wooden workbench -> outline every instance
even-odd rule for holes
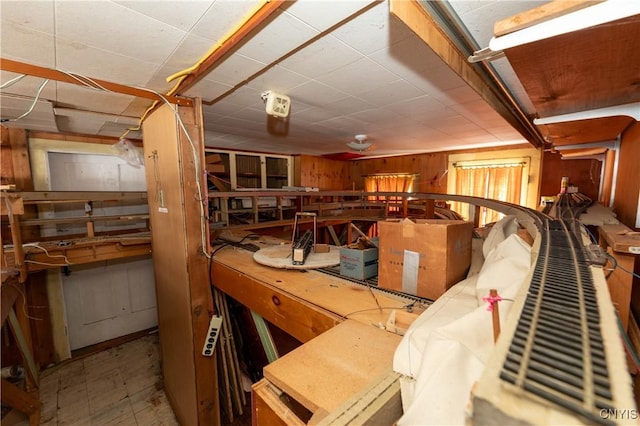
[[[270,268],[254,262],[252,252],[231,246],[216,251],[212,265],[212,282],[214,286],[299,340],[303,345],[265,367],[263,380],[254,385],[253,394],[254,424],[303,424],[310,419],[297,414],[282,404],[282,394],[292,398],[317,421],[328,415],[362,393],[376,381],[392,373],[392,357],[402,336],[384,329],[391,313],[395,311],[397,332],[402,333],[425,308],[417,308],[411,314],[404,310],[407,300],[316,270],[302,271]],[[395,388],[391,405],[399,410],[399,388]],[[273,241],[251,241],[255,245],[273,244]]]
[[[217,288],[260,315],[270,322],[304,343],[310,340],[348,318],[370,325],[385,325],[392,311],[396,311],[397,328],[403,330],[425,309],[416,308],[412,313],[405,312],[403,308],[407,303],[407,299],[397,298],[374,289],[375,296],[382,309],[380,310],[370,290],[364,286],[314,270],[305,271],[277,269],[258,264],[253,259],[253,252],[231,246],[218,251],[213,258],[212,273],[212,284]],[[259,241],[251,243],[258,245],[263,244]]]

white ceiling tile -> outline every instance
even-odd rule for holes
[[[245,107],[250,106],[264,106],[264,102],[261,97],[262,92],[246,86],[242,86],[236,90],[223,100],[227,102]]]
[[[299,74],[290,71],[279,65],[276,65],[247,83],[248,86],[259,91],[271,90],[278,93],[284,94],[288,94],[288,90],[294,87],[302,84],[306,82],[307,78]]]
[[[265,64],[244,56],[238,54],[234,54],[229,58],[213,67],[207,76],[206,79],[229,85],[234,85],[240,81],[242,81],[251,75],[264,68]]]
[[[287,4],[286,13],[294,16],[298,19],[312,26],[321,32],[357,12],[373,2],[373,0],[326,0],[322,1],[312,0],[301,0]]]
[[[97,135],[104,123],[104,121],[100,121],[88,120],[84,118],[79,118],[63,116],[58,116],[56,119],[57,125],[61,132],[71,133],[78,132],[81,134]]]
[[[350,117],[342,116],[337,117],[315,123],[314,126],[317,125],[322,126],[328,128],[337,129],[346,131],[351,134],[356,134],[361,133],[361,129],[367,124],[355,118]]]
[[[56,36],[75,42],[79,42],[83,45],[98,47],[103,50],[157,64],[164,63],[185,35],[184,31],[112,2],[99,1],[95,2],[62,1],[56,3]],[[76,54],[81,56],[81,52],[76,49]]]
[[[228,115],[228,117],[243,120],[251,121],[255,123],[262,123],[266,124],[267,119],[267,115],[265,109],[249,108],[244,108],[239,110]]]
[[[357,18],[348,22],[332,31],[331,35],[342,41],[363,54],[369,54],[381,50],[410,36],[411,32],[406,25],[393,16],[389,14],[388,2],[380,2]]]
[[[476,101],[480,99],[480,95],[468,85],[463,85],[458,87],[451,89],[435,92],[433,95],[434,98],[446,105],[461,104]]]
[[[232,89],[232,86],[227,84],[223,84],[219,82],[205,79],[202,79],[193,86],[183,93],[181,93],[185,96],[196,97],[201,97],[205,100],[210,101],[217,98]]]
[[[133,99],[133,96],[116,93],[99,91],[87,88],[83,86],[67,83],[58,83],[57,105],[62,106],[91,111],[113,114],[121,114],[127,107]]]
[[[333,102],[346,96],[344,92],[342,92],[324,84],[311,80],[309,82],[291,89],[288,93],[292,100],[292,107],[295,107],[295,102],[298,99],[308,105],[321,107],[328,103]]]
[[[148,108],[152,105],[153,101],[149,99],[143,98],[138,98],[136,97],[131,100],[124,110],[120,111],[122,115],[133,117],[141,117]]]
[[[174,81],[167,82],[167,77],[171,76],[178,72],[178,71],[182,71],[182,68],[179,69],[165,65],[166,66],[159,67],[151,77],[147,81],[143,86],[148,89],[154,90],[160,93],[167,93],[178,83],[178,79],[172,80]]]
[[[374,125],[377,127],[378,123],[387,123],[391,117],[392,120],[400,120],[401,118],[399,115],[392,111],[383,107],[378,108],[374,108],[360,111],[350,114],[349,116],[365,123],[368,125]]]
[[[63,39],[59,37],[56,44],[57,68],[64,71],[76,73],[89,77],[127,85],[142,86],[154,75],[156,68],[153,64],[130,57],[98,49]]]
[[[55,67],[55,53],[54,42],[51,36],[45,33],[24,27],[14,23],[6,21],[3,18],[0,27],[0,53],[3,58],[15,60],[32,64],[51,68]]]
[[[314,78],[330,72],[356,61],[364,57],[360,53],[344,44],[344,43],[331,36],[327,36],[316,41],[301,51],[282,61],[280,64],[283,68],[290,70],[299,74]]]
[[[177,28],[183,31],[188,31],[198,22],[200,18],[209,8],[215,1],[208,1],[198,0],[196,1],[182,0],[178,2],[157,0],[148,0],[146,1],[134,0],[113,1],[125,7]]]
[[[12,94],[0,93],[0,115],[3,120],[9,120],[2,123],[2,125],[10,125],[14,127],[26,126],[27,124],[36,122],[40,124],[51,125],[55,124],[52,105],[48,100],[39,100],[34,103],[34,99],[27,97],[11,95]],[[33,107],[31,112],[22,118],[18,119]]]
[[[236,53],[240,54],[264,63],[270,63],[280,58],[317,35],[319,32],[310,26],[286,13],[277,13],[273,19],[254,36],[241,44]]]
[[[214,41],[222,43],[224,37],[230,35],[230,31],[240,25],[243,21],[256,6],[259,2],[255,1],[217,0],[213,4],[199,20],[193,29],[193,33]]]
[[[0,2],[0,14],[2,21],[2,25],[15,25],[25,29],[41,32],[48,34],[54,34],[54,0],[41,0],[39,1],[4,1]]]
[[[198,63],[204,56],[208,54],[215,45],[215,43],[211,40],[189,32],[180,42],[175,51],[166,62],[166,65],[178,68],[181,70],[192,67]]]
[[[425,95],[426,93],[405,81],[406,80],[397,80],[390,83],[374,87],[370,90],[357,94],[358,98],[362,99],[373,105],[379,106],[383,106],[404,101]]]
[[[373,106],[371,104],[352,96],[348,96],[337,101],[325,104],[325,108],[343,115],[353,114],[353,113],[371,108]]]
[[[317,78],[318,81],[332,87],[347,93],[355,95],[368,91],[373,87],[377,87],[389,84],[397,80],[397,76],[378,64],[365,57],[355,62],[351,63],[332,72],[321,76]]]
[[[337,117],[342,114],[319,107],[314,107],[306,108],[298,112],[295,107],[297,105],[292,103],[292,112],[290,118],[291,121],[295,123],[305,122],[308,123],[315,123]]]
[[[50,80],[46,83],[44,78],[30,76],[26,76],[16,81],[13,84],[2,89],[2,93],[5,94],[16,95],[24,97],[35,98],[42,85],[45,84],[41,91],[39,99],[44,100],[51,100],[55,101],[56,97],[56,81]],[[0,71],[0,82],[4,84],[20,75],[12,72]]]
[[[207,117],[212,120],[218,120],[218,118],[223,118],[236,112],[244,108],[244,105],[237,105],[224,100],[211,105],[203,105],[203,114]]]

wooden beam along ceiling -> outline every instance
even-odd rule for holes
[[[185,106],[192,106],[194,102],[190,99],[172,95],[164,95],[145,89],[128,86],[98,79],[89,78],[44,67],[29,64],[4,58],[0,58],[0,69],[6,71],[38,77],[87,87],[102,88],[112,92],[159,101],[162,101],[164,97],[169,103]]]

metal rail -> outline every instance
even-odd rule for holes
[[[517,393],[539,399],[579,416],[588,422],[611,425],[611,420],[601,416],[602,410],[615,410],[612,380],[609,370],[600,322],[600,314],[592,272],[582,239],[581,226],[576,218],[591,204],[591,200],[570,193],[561,196],[550,211],[551,215],[524,207],[498,201],[472,197],[443,194],[411,194],[412,198],[458,201],[489,208],[505,214],[515,215],[521,223],[540,244],[537,257],[532,263],[533,271],[527,294],[505,359],[499,373],[500,380]]]

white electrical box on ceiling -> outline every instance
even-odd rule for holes
[[[278,94],[272,91],[268,91],[263,93],[262,97],[265,102],[266,106],[266,113],[273,116],[280,117],[288,117],[290,109],[291,101],[289,97],[285,95]]]

